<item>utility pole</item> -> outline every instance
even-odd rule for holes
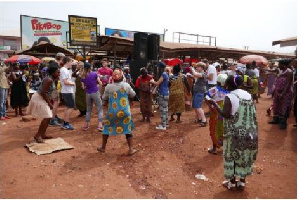
[[[168,30],[169,29],[164,29],[164,35],[163,33],[164,37],[163,39],[165,42],[165,35]]]

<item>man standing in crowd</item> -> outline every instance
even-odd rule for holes
[[[205,92],[207,91],[206,88],[206,80],[203,68],[205,67],[205,64],[202,62],[200,62],[196,64],[196,71],[192,66],[190,69],[192,74],[195,79],[194,87],[193,88],[193,92],[192,107],[194,108],[196,116],[195,122],[200,124],[201,127],[205,127],[207,124],[206,118],[203,111],[201,107],[204,99]]]
[[[59,81],[55,81],[54,83],[55,85],[54,89],[51,94],[51,98],[53,102],[53,107],[52,111],[53,115],[52,119],[51,119],[49,124],[52,126],[60,126],[62,125],[58,122],[62,120],[57,116],[57,111],[59,104],[59,93],[57,88],[58,82]],[[63,58],[66,56],[62,53],[57,53],[55,57],[55,62],[57,63],[57,67],[60,68],[62,64],[63,60]]]
[[[237,64],[236,63],[232,63],[230,67],[230,70],[228,70],[228,75],[232,75],[232,76],[236,75],[236,70]]]
[[[113,70],[112,69],[108,67],[108,61],[105,57],[103,60],[102,58],[102,67],[98,69],[98,74],[102,83],[102,85],[101,96],[102,96],[105,90],[105,88],[109,82],[109,80],[113,73]]]
[[[211,66],[207,60],[204,60],[205,65],[206,63],[207,71],[207,76],[208,88],[206,89],[209,89],[215,86],[216,86],[217,82],[217,73],[216,66],[215,68],[212,64]]]
[[[10,119],[6,114],[6,103],[8,95],[8,91],[9,87],[7,78],[6,73],[8,71],[8,67],[7,67],[1,63],[0,70],[0,120]]]
[[[62,126],[63,129],[66,129],[73,130],[74,128],[69,122],[70,117],[75,107],[74,94],[74,88],[75,84],[72,80],[72,78],[71,74],[69,70],[71,69],[72,65],[72,61],[69,57],[65,57],[63,58],[63,62],[64,66],[60,69],[60,78],[61,90],[62,98],[64,99],[65,105],[64,118],[64,122]]]

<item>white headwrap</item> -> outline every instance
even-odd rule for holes
[[[228,76],[226,75],[228,74],[219,74],[217,78],[217,82],[221,83],[221,86],[224,86],[225,84],[225,82]]]

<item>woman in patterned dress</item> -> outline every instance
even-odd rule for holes
[[[240,89],[243,84],[243,78],[238,75],[234,76],[229,76],[226,81],[225,86],[229,93],[225,96],[224,107],[222,110],[214,100],[208,100],[212,105],[217,108],[218,112],[223,116],[225,129],[223,137],[223,153],[224,171],[224,175],[227,180],[223,182],[223,186],[230,190],[236,188],[243,190],[246,183],[245,179],[247,175],[253,175],[253,165],[256,159],[258,148],[258,131],[256,115],[256,110],[251,96],[247,91]],[[240,178],[240,180],[236,182],[236,178]]]
[[[173,116],[176,113],[177,117],[176,123],[181,123],[180,119],[181,115],[185,110],[185,105],[184,90],[185,86],[189,92],[190,90],[189,85],[185,76],[180,73],[181,69],[180,65],[179,64],[173,67],[173,74],[169,77],[169,81],[170,85],[169,89],[170,93],[169,100],[169,112],[171,113],[171,117],[170,121],[174,121],[175,120]]]
[[[279,61],[279,67],[282,72],[280,73],[276,79],[273,100],[273,120],[268,124],[279,124],[280,129],[286,129],[287,127],[287,119],[291,110],[292,106],[293,92],[293,71],[290,69],[288,67],[291,61],[286,59]]]
[[[266,71],[267,77],[267,84],[268,90],[267,95],[270,96],[273,94],[275,86],[275,80],[277,76],[277,69],[275,68],[273,63],[270,63],[270,64]]]
[[[114,83],[106,85],[104,93],[102,97],[104,102],[104,105],[108,103],[108,109],[106,114],[106,118],[104,122],[103,138],[102,147],[97,148],[97,150],[103,153],[105,152],[107,141],[109,136],[120,135],[125,135],[126,137],[129,148],[129,152],[128,155],[131,155],[137,152],[137,150],[133,148],[133,140],[131,132],[135,128],[131,118],[131,114],[130,110],[129,99],[133,99],[136,94],[129,84],[123,81],[123,72],[119,69],[115,69],[112,75]]]
[[[208,148],[208,152],[212,154],[217,154],[217,148],[221,148],[223,141],[223,134],[224,130],[223,119],[222,115],[219,114],[217,110],[214,106],[209,106],[211,113],[209,123],[210,134],[213,144],[213,148]],[[219,105],[222,110],[223,108],[223,103],[225,96],[228,92],[225,88],[225,82],[227,78],[227,74],[219,74],[217,78],[217,86],[210,89],[207,93],[207,98],[215,100],[218,105]]]
[[[78,65],[78,69],[73,73],[73,77],[76,77],[75,83],[76,87],[75,94],[75,101],[76,107],[79,111],[81,113],[77,116],[79,117],[82,117],[86,115],[87,108],[86,97],[86,93],[82,86],[82,77],[81,77],[84,70],[83,71],[84,64],[83,62],[79,62]]]
[[[152,76],[148,74],[148,72],[146,68],[141,68],[140,73],[141,71],[141,75],[137,78],[135,87],[139,90],[140,104],[140,110],[142,114],[143,119],[142,120],[143,123],[147,117],[147,122],[150,122],[150,118],[152,115],[152,95],[151,90],[150,81],[153,80]]]
[[[188,111],[192,110],[191,109],[193,95],[192,94],[192,90],[194,83],[194,79],[191,73],[189,72],[191,71],[189,67],[186,67],[185,70],[185,74],[188,84],[190,88],[190,92],[187,88],[188,87],[184,87],[185,104],[186,108],[185,110]]]

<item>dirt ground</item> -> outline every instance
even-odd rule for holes
[[[184,112],[183,117],[183,123],[179,124],[173,123],[167,132],[156,131],[154,127],[159,120],[158,112],[152,120],[151,124],[139,122],[140,118],[138,102],[132,110],[135,125],[134,134],[135,145],[141,151],[130,157],[124,155],[127,151],[125,136],[110,137],[106,154],[101,154],[95,150],[101,143],[101,136],[96,129],[96,112],[93,116],[91,129],[85,132],[81,130],[84,122],[84,118],[76,118],[78,111],[74,112],[71,121],[76,129],[72,131],[62,130],[58,127],[48,127],[47,134],[57,137],[61,137],[76,148],[72,150],[61,151],[47,155],[37,156],[26,149],[24,145],[32,140],[39,124],[39,120],[28,122],[20,122],[20,117],[0,122],[1,126],[1,198],[231,198],[235,199],[242,198],[297,198],[297,130],[293,127],[294,117],[289,118],[287,130],[279,130],[278,126],[266,124],[271,118],[266,116],[266,109],[272,101],[263,94],[257,107],[259,130],[259,151],[254,175],[248,177],[245,191],[228,191],[221,186],[223,179],[223,171],[222,150],[220,149],[217,155],[207,154],[207,148],[211,146],[208,127],[202,128],[193,123],[194,112]],[[196,180],[195,175],[202,172],[207,176],[208,181]],[[61,117],[63,108],[58,110]]]

